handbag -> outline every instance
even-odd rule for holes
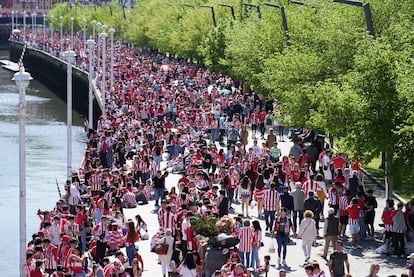
[[[166,243],[166,239],[164,239],[164,243],[160,244],[157,244],[155,248],[155,253],[159,255],[166,255],[168,251],[169,247],[170,246]]]
[[[140,238],[143,240],[148,240],[149,239],[149,235],[148,232],[143,231],[142,233],[141,231]]]
[[[269,253],[275,253],[276,251],[275,247],[274,242],[272,242],[269,247]]]

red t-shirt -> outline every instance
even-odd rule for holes
[[[346,182],[346,180],[344,176],[339,176],[339,175],[335,177],[335,182],[340,182],[338,183],[345,184]]]
[[[292,170],[291,173],[291,177],[294,182],[295,182],[299,181],[300,175],[301,174],[300,170]]]
[[[186,177],[183,177],[179,179],[178,183],[182,183],[181,182],[185,184],[186,185],[188,185],[189,181],[190,180]]]
[[[263,123],[265,120],[265,118],[267,114],[267,113],[263,111],[259,113],[258,118],[259,118],[259,122]]]
[[[354,205],[350,205],[350,207],[349,205],[347,209],[348,211],[348,215],[350,219],[358,219],[359,217],[359,212],[360,214],[361,207],[357,205],[356,206]]]
[[[340,156],[335,157],[333,160],[332,159],[335,169],[340,169],[344,168],[345,164],[346,164],[346,160],[342,157]]]
[[[389,209],[384,211],[382,217],[384,221],[384,224],[392,225],[393,223],[393,217],[395,216],[396,212],[396,210],[389,210]]]
[[[86,221],[88,220],[88,216],[87,215],[82,213],[78,213],[77,216],[77,221],[76,221],[79,226],[83,226]]]
[[[43,277],[43,275],[39,268],[35,268],[31,270],[30,273],[30,277]]]

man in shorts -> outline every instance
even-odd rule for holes
[[[366,210],[365,215],[365,224],[367,232],[367,234],[369,238],[373,238],[374,236],[374,228],[375,210],[378,206],[377,200],[376,199],[374,195],[373,197],[373,190],[369,188],[366,192],[365,201]]]
[[[358,200],[354,197],[351,201],[351,205],[349,205],[347,209],[348,211],[348,215],[349,219],[348,224],[349,222],[349,230],[352,236],[352,247],[353,249],[358,248],[362,248],[360,245],[360,238],[359,234],[360,228],[358,220],[359,220],[359,216],[361,209],[361,208],[358,204]]]

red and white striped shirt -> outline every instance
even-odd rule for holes
[[[238,186],[238,177],[237,175],[239,174],[234,173],[233,174],[229,176],[229,182],[227,186],[227,188],[237,188]]]
[[[339,198],[339,216],[347,216],[348,214],[347,208],[350,203],[350,201],[348,197],[344,195]]]
[[[115,268],[114,264],[109,264],[104,267],[104,273],[105,277],[117,276],[114,274],[118,274],[118,270]]]
[[[148,172],[148,167],[146,162],[142,160],[138,162],[138,168],[137,166],[138,171],[144,172]]]
[[[97,224],[93,230],[96,236],[97,237],[101,236],[103,234],[107,231],[107,225],[102,223],[102,222],[98,224]]]
[[[80,257],[73,255],[72,255],[68,257],[68,260],[69,272],[73,274],[74,277],[76,273],[77,274],[78,274],[82,272],[83,265],[83,261]]]
[[[255,157],[256,157],[256,153],[253,151],[249,151],[248,154],[248,159],[249,163],[252,163],[253,162]]]
[[[316,194],[317,189],[319,189],[319,185],[316,181],[312,180],[308,180],[302,185],[302,189],[305,191],[305,195],[308,196],[308,192],[311,191],[312,191]]]
[[[77,233],[79,233],[79,225],[76,223],[71,224],[70,222],[69,222],[65,224],[64,229],[64,233],[69,236],[71,237],[75,237],[76,239]]]
[[[187,249],[190,250],[196,250],[198,246],[197,245],[197,241],[194,235],[193,227],[190,224],[185,230],[187,238]]]
[[[157,165],[155,161],[152,161],[150,165],[150,169],[151,177],[155,177],[157,173]]]
[[[251,252],[252,250],[252,242],[253,234],[252,230],[250,226],[240,228],[239,235],[238,233],[238,237],[240,240],[239,246],[238,248],[240,252]]]
[[[250,117],[252,125],[253,124],[258,124],[259,120],[258,114],[255,112],[253,112]]]
[[[348,211],[349,216],[348,219],[348,224],[351,225],[357,225],[358,223],[359,215],[361,208],[359,206],[355,205],[349,205],[347,209]]]
[[[170,229],[174,232],[176,225],[176,216],[171,212],[166,211],[166,212],[163,213],[160,222],[160,228],[164,231],[169,228]]]
[[[254,194],[254,195],[257,201],[258,200],[263,200],[265,193],[268,190],[264,187],[260,189],[255,189]]]
[[[49,245],[49,247],[45,248],[44,248],[43,252],[45,260],[44,262],[45,264],[45,269],[56,269],[57,265],[58,249],[59,248],[53,245]]]
[[[337,191],[335,187],[331,187],[328,194],[329,194],[329,204],[332,205],[338,205],[339,200],[339,196],[337,195]]]
[[[252,228],[253,232],[252,241],[252,245],[256,247],[260,247],[262,239],[262,234],[260,230],[254,231]]]
[[[264,197],[264,209],[267,211],[277,211],[280,203],[280,195],[278,191],[273,189],[269,189],[265,192]]]
[[[111,249],[119,249],[123,244],[123,237],[122,230],[118,229],[117,230],[109,232],[109,245]]]
[[[91,190],[92,191],[100,191],[101,189],[102,179],[102,175],[96,173],[90,176]]]
[[[68,271],[69,273],[70,268],[70,264],[71,260],[70,260],[74,250],[75,250],[74,248],[70,247],[67,252],[66,255],[67,256],[62,257],[63,264],[62,264],[65,268],[67,273]]]
[[[127,191],[123,196],[123,197],[124,206],[127,208],[135,208],[137,205],[135,194],[133,192]]]

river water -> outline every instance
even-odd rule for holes
[[[46,210],[52,209],[59,197],[55,179],[56,178],[63,194],[63,187],[66,177],[66,104],[43,85],[33,79],[26,91],[26,139],[27,217],[27,240],[31,240],[31,235],[39,229],[39,219],[36,214],[37,209]],[[14,74],[0,67],[0,190],[0,251],[2,257],[0,261],[0,276],[19,276],[19,143],[18,121],[19,122],[18,90],[11,78]],[[81,160],[85,146],[82,142],[85,136],[79,114],[73,111],[73,163],[72,168],[77,169]],[[0,51],[0,59],[8,59],[8,51]]]

